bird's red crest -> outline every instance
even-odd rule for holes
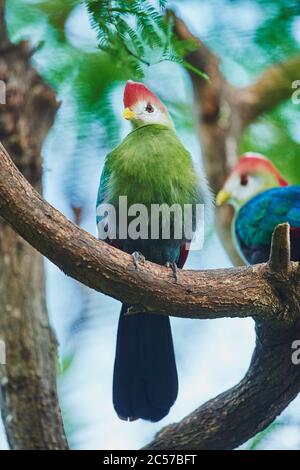
[[[154,103],[158,106],[163,110],[165,110],[165,107],[155,94],[150,91],[143,83],[135,82],[129,80],[126,84],[124,92],[124,104],[125,108],[134,106],[138,101],[144,101]]]
[[[281,187],[282,186],[288,186],[289,184],[280,173],[276,168],[271,161],[264,156],[258,153],[253,153],[249,152],[241,156],[240,160],[234,170],[234,171],[239,173],[241,175],[251,173],[252,169],[260,168],[265,171],[273,173],[276,177]]]

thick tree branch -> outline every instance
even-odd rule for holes
[[[132,304],[145,305],[151,309],[167,312],[176,316],[199,318],[216,318],[222,316],[242,316],[253,315],[257,321],[257,346],[248,373],[238,385],[205,404],[179,423],[163,429],[146,448],[173,449],[210,449],[233,448],[245,441],[272,421],[296,395],[300,388],[300,368],[292,364],[291,357],[291,343],[300,335],[299,322],[299,295],[300,273],[298,263],[289,263],[288,250],[288,233],[286,225],[279,226],[274,235],[270,267],[266,265],[210,271],[180,271],[177,285],[168,269],[146,262],[137,273],[133,268],[130,256],[96,239],[72,223],[42,199],[24,178],[1,146],[0,151],[0,213],[26,240],[68,274],[90,287]],[[277,264],[279,251],[286,254],[279,257],[289,265],[284,270]],[[289,286],[289,296],[282,296],[283,288]]]
[[[136,273],[130,256],[96,239],[72,223],[45,201],[24,178],[14,165],[2,146],[0,150],[0,213],[22,237],[69,275],[88,286],[125,302],[144,306],[151,310],[159,310],[176,316],[195,318],[216,318],[226,316],[237,316],[242,317],[254,315],[263,319],[280,318],[282,311],[282,306],[266,274],[267,266],[261,265],[245,268],[202,271],[179,271],[179,283],[175,284],[170,270],[148,262]],[[299,271],[296,263],[291,271],[295,274]]]
[[[289,328],[279,328],[274,323],[257,321],[256,328],[256,346],[248,372],[239,384],[209,401],[178,423],[164,428],[146,448],[151,449],[233,449],[263,429],[273,421],[299,393],[300,387],[300,368],[292,362],[292,343],[300,334],[300,320],[296,318],[293,326]],[[271,271],[275,276],[278,291],[282,296],[283,302],[291,296],[289,281],[275,275],[280,273],[286,275],[291,267],[290,254],[289,224],[278,225],[273,236],[271,255],[269,263]],[[294,301],[294,310],[299,316],[299,294]]]
[[[161,431],[147,448],[182,449],[233,449],[270,423],[300,391],[300,369],[291,361],[291,344],[299,335],[299,292],[300,274],[298,264],[289,262],[288,226],[279,226],[274,234],[271,257],[269,264],[225,270],[203,271],[180,271],[178,284],[174,283],[173,277],[169,270],[147,262],[136,273],[133,268],[131,257],[99,241],[73,224],[41,198],[40,194],[24,179],[1,145],[0,150],[0,215],[26,240],[65,272],[88,286],[126,302],[143,306],[150,310],[157,310],[176,316],[195,318],[216,318],[226,316],[253,316],[257,323],[257,345],[248,373],[239,384],[205,404],[179,423],[168,427]],[[204,45],[187,59],[210,75],[212,81],[206,82],[191,74],[199,111],[199,128],[202,139],[207,171],[213,189],[218,191],[226,174],[236,161],[238,141],[246,120],[250,120],[249,102],[255,115],[250,90],[238,90],[228,84],[220,72],[217,59]],[[47,333],[44,346],[49,353],[50,366],[45,375],[52,380],[46,388],[54,394],[45,398],[45,390],[38,377],[19,374],[9,378],[9,397],[15,397],[22,386],[30,391],[31,378],[34,384],[34,398],[42,403],[41,408],[35,416],[39,438],[29,428],[27,437],[37,439],[27,447],[40,448],[43,443],[49,448],[65,448],[65,444],[53,382],[53,369],[51,363],[54,347]],[[33,121],[35,126],[24,131],[24,122],[15,119],[14,112],[0,124],[17,165],[28,177],[37,187],[40,179],[40,168],[32,154],[39,151],[39,147],[55,111],[54,101],[44,127],[40,125],[45,113]],[[35,103],[34,92],[26,100],[26,113],[44,108],[42,104],[54,98],[41,86]],[[26,144],[36,125],[40,128],[39,137],[33,152]],[[27,436],[19,437],[14,424],[12,444],[17,448],[23,446]],[[179,35],[191,35],[183,23],[176,19],[175,26]],[[228,226],[228,212],[225,208],[219,218],[225,234]],[[6,399],[9,410],[17,406],[17,418],[21,419],[22,407],[16,402],[11,403]],[[15,313],[9,317],[9,330],[13,331],[13,325],[23,314]],[[36,348],[30,343],[38,357],[41,335],[39,330],[36,336]],[[51,422],[51,443],[45,426]],[[45,372],[44,356],[39,371]],[[28,55],[26,45],[22,45],[24,55]],[[230,240],[227,232],[227,243],[230,250]],[[29,250],[24,259],[31,259]],[[10,238],[5,234],[2,244]],[[27,353],[30,358],[33,352],[28,349]],[[7,429],[12,430],[12,426],[7,422]],[[39,270],[35,268],[33,274],[38,275]],[[232,250],[232,258],[238,261]],[[57,437],[52,433],[57,430]]]
[[[244,126],[246,126],[262,114],[269,111],[285,100],[290,98],[293,92],[292,85],[293,81],[299,80],[300,72],[300,55],[297,55],[281,63],[275,64],[267,69],[256,82],[249,86],[241,89],[241,98],[240,102],[241,108],[241,116],[244,122]]]
[[[146,448],[151,449],[189,449],[210,450],[233,449],[240,445],[270,424],[288,405],[297,395],[300,389],[300,367],[292,363],[292,342],[300,336],[300,327],[285,330],[273,328],[269,325],[261,324],[256,327],[257,338],[255,349],[248,372],[239,384],[207,402],[178,423],[168,426],[162,430]]]

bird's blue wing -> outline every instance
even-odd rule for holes
[[[287,222],[294,228],[300,228],[300,186],[289,186],[287,187],[273,188],[258,195],[245,204],[238,212],[235,223],[235,229],[237,238],[242,241],[245,246],[253,246],[270,245],[272,234],[275,227],[279,224]]]

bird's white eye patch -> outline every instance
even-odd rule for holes
[[[157,104],[147,100],[140,100],[132,107],[132,111],[136,114],[138,120],[145,124],[158,124],[165,125],[168,127],[173,127],[173,125],[169,115],[167,111],[163,109]]]
[[[262,181],[259,175],[242,175],[234,177],[231,181],[228,188],[232,195],[235,200],[239,201],[245,201],[254,196],[261,190]]]
[[[149,102],[147,101],[140,101],[134,106],[133,110],[137,115],[143,117],[143,116],[150,117],[149,115],[153,113],[155,110],[154,106]]]

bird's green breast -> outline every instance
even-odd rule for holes
[[[121,144],[108,155],[105,166],[108,176],[106,183],[106,201],[116,205],[119,195],[125,195],[128,199],[128,204],[141,203],[146,205],[166,203],[170,205],[175,203],[182,204],[199,202],[197,175],[193,167],[191,157],[173,130],[161,125],[147,125],[134,130],[123,140]]]

